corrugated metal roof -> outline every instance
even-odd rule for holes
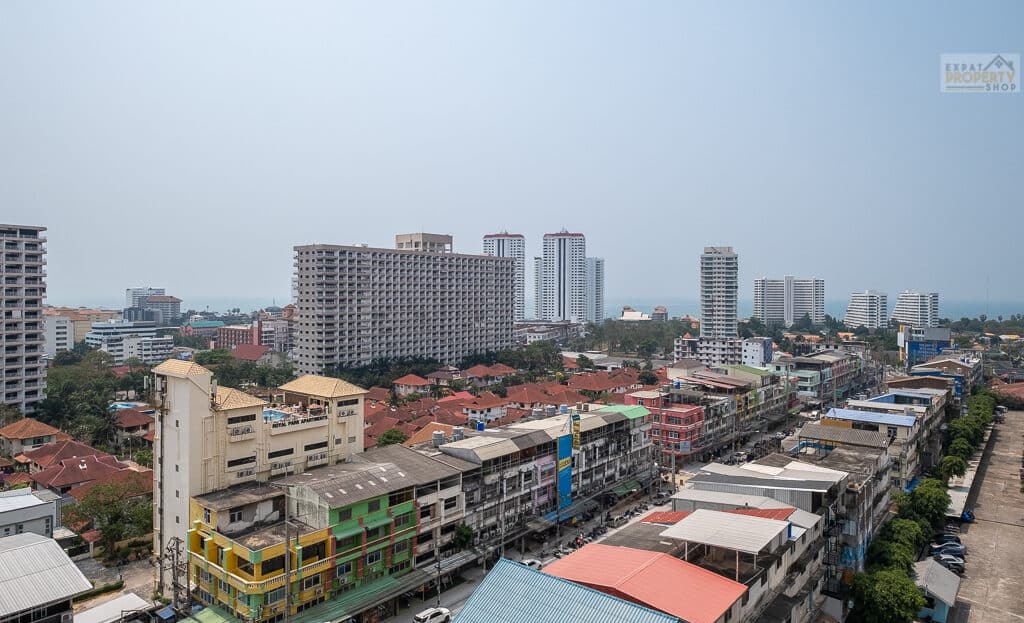
[[[715,623],[747,591],[744,585],[700,567],[666,554],[600,544],[590,544],[544,568],[546,573],[602,590],[613,591],[634,601],[673,615],[690,623]]]
[[[689,516],[662,532],[663,536],[680,540],[717,546],[753,554],[759,553],[781,534],[789,530],[788,522],[701,509],[695,511]]]
[[[634,604],[569,581],[537,571],[502,558],[487,575],[454,619],[455,623],[520,623],[527,620],[533,623],[563,623],[570,621],[577,623],[678,623],[676,617]]]
[[[0,539],[0,618],[39,606],[70,598],[91,589],[92,585],[53,539],[32,533],[23,533]]]
[[[151,604],[134,593],[128,592],[121,596],[74,615],[74,623],[112,623],[120,620],[124,613],[149,608]]]
[[[916,577],[916,584],[949,606],[955,605],[961,581],[960,577],[933,559],[928,559],[915,563],[914,570]]]
[[[840,409],[834,408],[829,410],[826,417],[843,420],[867,422],[871,423],[898,426],[912,427],[917,422],[917,418],[913,416],[871,412],[848,409]]]
[[[835,483],[830,481],[760,477],[754,474],[748,476],[742,475],[707,473],[699,473],[690,479],[690,483],[709,483],[728,484],[737,486],[798,491],[825,492],[829,490]]]
[[[651,412],[644,407],[637,405],[610,405],[597,410],[596,413],[619,413],[632,420],[648,416]]]
[[[713,504],[730,505],[740,508],[744,507],[763,508],[789,508],[789,505],[764,496],[733,493],[729,492],[709,491],[688,488],[680,490],[671,497],[675,499],[698,503],[704,502]]]
[[[807,439],[836,442],[846,444],[880,448],[888,448],[890,441],[886,434],[880,432],[859,430],[834,426],[826,426],[815,423],[809,423],[804,425],[797,435],[798,439]]]

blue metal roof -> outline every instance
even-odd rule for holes
[[[455,623],[518,623],[524,621],[535,623],[563,623],[570,621],[577,623],[678,623],[676,617],[625,601],[575,583],[534,570],[513,561],[501,559],[487,575],[454,619]]]
[[[912,427],[917,421],[915,416],[869,412],[850,409],[833,408],[825,415],[830,418],[896,426]]]

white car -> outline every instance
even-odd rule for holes
[[[525,559],[518,562],[528,567],[539,571],[542,567],[541,561],[534,559]]]
[[[441,607],[432,607],[420,612],[414,616],[413,621],[416,623],[449,623],[451,616],[449,609]]]

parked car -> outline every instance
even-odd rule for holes
[[[948,554],[960,557],[966,556],[967,550],[964,545],[956,543],[946,543],[944,544],[931,544],[931,552],[934,554]]]
[[[932,557],[937,562],[950,570],[959,573],[963,573],[965,566],[964,559],[956,556],[945,554],[937,554]]]
[[[522,564],[533,569],[539,570],[543,567],[541,561],[534,559],[526,559],[519,561],[521,565]]]
[[[932,542],[945,544],[946,543],[953,543],[960,544],[961,542],[959,535],[949,532],[943,533],[938,533],[934,535]]]
[[[420,612],[413,617],[414,623],[449,623],[451,616],[449,609],[441,607],[432,607]]]
[[[652,500],[654,504],[659,505],[667,503],[671,500],[671,494],[667,492],[659,492],[653,496]]]
[[[610,526],[615,528],[620,527],[624,525],[628,522],[628,518],[623,515],[619,515],[614,517],[608,522]]]

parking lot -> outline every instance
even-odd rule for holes
[[[976,496],[968,499],[968,506],[975,509],[976,521],[963,527],[962,540],[968,549],[966,571],[960,589],[956,618],[957,623],[1024,623],[1024,496],[1020,492],[1021,453],[1024,446],[1024,411],[1010,411],[1003,424],[997,425],[994,442],[978,474],[982,480]]]

